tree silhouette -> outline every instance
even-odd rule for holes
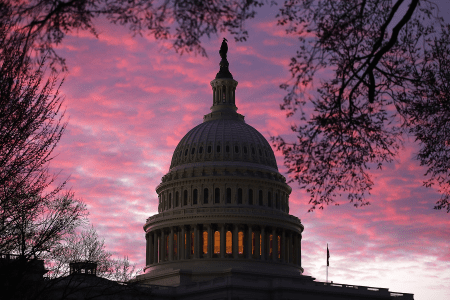
[[[201,43],[202,37],[227,31],[234,36],[237,41],[244,41],[249,36],[244,27],[245,20],[255,17],[255,9],[262,6],[267,1],[245,0],[225,0],[209,1],[187,0],[182,1],[174,0],[163,1],[145,0],[66,0],[34,0],[26,1],[4,0],[0,5],[2,11],[0,22],[7,20],[15,24],[15,29],[23,34],[26,46],[34,50],[38,58],[44,55],[51,60],[53,67],[61,66],[66,69],[65,60],[54,51],[54,46],[60,43],[68,32],[86,30],[97,36],[94,19],[103,17],[112,23],[127,26],[133,35],[149,34],[160,40],[170,39],[173,43],[174,50],[178,53],[193,52],[206,56],[206,52]]]
[[[441,196],[434,208],[450,210],[449,146],[450,110],[449,88],[450,74],[450,27],[438,15],[438,7],[432,1],[422,0],[403,1],[379,0],[322,1],[298,0],[287,0],[277,17],[279,25],[286,27],[287,33],[299,36],[300,44],[296,56],[291,59],[290,68],[292,80],[280,86],[287,91],[281,109],[286,110],[288,118],[299,112],[301,121],[290,129],[298,136],[293,143],[280,137],[271,137],[275,147],[282,151],[292,181],[296,181],[310,193],[310,211],[331,203],[338,204],[335,199],[344,194],[356,207],[370,203],[366,198],[374,184],[368,170],[372,167],[381,168],[384,163],[391,162],[398,154],[405,136],[412,135],[421,147],[416,159],[427,168],[425,186],[438,185]],[[326,69],[327,75],[317,80],[317,73]],[[314,92],[312,88],[313,83],[319,86]]]

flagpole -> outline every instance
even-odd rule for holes
[[[328,274],[329,260],[330,256],[328,246],[328,242],[327,244],[327,259],[326,274],[326,282],[328,285]]]

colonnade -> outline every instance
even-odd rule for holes
[[[168,261],[208,258],[257,259],[261,260],[295,264],[301,267],[301,234],[296,231],[272,226],[237,224],[192,224],[194,225],[173,226],[148,232],[146,236],[147,241],[146,252],[146,265]]]

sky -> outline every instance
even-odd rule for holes
[[[212,104],[212,92],[210,82],[218,71],[220,59],[218,52],[223,36],[229,40],[228,58],[231,73],[239,83],[236,92],[238,112],[244,115],[246,122],[258,130],[267,138],[277,135],[293,139],[289,128],[295,121],[295,117],[287,119],[284,112],[279,109],[285,92],[278,87],[289,79],[288,64],[300,43],[296,38],[285,34],[283,28],[276,26],[276,8],[266,7],[258,13],[256,18],[245,23],[251,37],[245,42],[235,43],[232,36],[224,32],[202,41],[209,57],[176,54],[168,42],[156,41],[152,36],[132,37],[125,27],[117,26],[100,19],[95,23],[100,35],[98,39],[87,32],[80,31],[69,34],[58,47],[57,52],[66,59],[69,71],[60,90],[65,97],[64,105],[69,124],[55,152],[56,156],[51,163],[51,171],[59,173],[58,180],[69,179],[67,186],[88,205],[90,221],[105,240],[106,249],[118,257],[126,256],[141,269],[145,266],[145,240],[143,225],[148,217],[157,213],[157,196],[155,189],[169,169],[172,154],[177,144],[190,129],[200,123]],[[326,246],[328,242],[330,254],[329,280],[339,283],[387,288],[391,291],[415,294],[415,299],[450,299],[450,214],[432,209],[440,194],[422,186],[425,170],[414,158],[418,150],[413,138],[408,139],[394,163],[385,165],[382,171],[371,171],[375,185],[369,198],[371,205],[357,208],[346,202],[309,213],[308,195],[295,183],[291,183],[290,214],[297,216],[305,227],[302,242],[302,260],[305,274],[325,282],[326,270]],[[280,172],[286,176],[281,153],[275,152]],[[445,16],[450,15],[449,3],[442,1],[441,13]]]

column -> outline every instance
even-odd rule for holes
[[[255,245],[254,258],[259,259],[260,259],[260,233],[261,231],[257,229],[255,232]]]
[[[265,231],[265,227],[263,226],[261,226],[261,260],[266,260],[266,244]]]
[[[150,256],[149,245],[149,239],[148,234],[145,235],[146,243],[146,261],[145,265],[149,265],[150,263],[149,254]]]
[[[294,232],[293,234],[294,236],[294,255],[295,257],[294,264],[298,264],[299,263],[298,248],[298,234]]]
[[[213,256],[213,250],[214,252],[213,243],[214,233],[212,224],[208,224],[207,227],[207,240],[208,238],[207,245],[207,249],[208,253],[207,254],[207,258],[212,258]]]
[[[183,226],[181,226],[180,244],[179,247],[179,260],[186,259],[185,252],[185,232],[186,234],[185,227]]]
[[[198,259],[199,257],[200,259],[199,251],[200,253],[199,240],[200,242],[198,226],[197,224],[195,225],[194,226],[194,258]]]
[[[186,259],[191,259],[191,227],[188,225],[186,228],[187,239],[186,242],[186,248],[185,252],[186,256]]]
[[[281,262],[285,263],[286,261],[286,240],[285,229],[282,229],[281,240],[281,245],[280,249],[281,253]]]
[[[226,248],[226,228],[225,224],[221,224],[220,231],[220,258],[225,258]]]
[[[237,224],[233,224],[232,244],[232,246],[233,258],[236,259],[238,258],[238,235],[239,229]]]
[[[148,240],[147,242],[148,248],[147,248],[149,252],[148,251],[147,258],[148,256],[148,261],[147,265],[154,263],[153,262],[153,253],[154,249],[153,244],[153,232],[150,232],[148,235]]]
[[[288,263],[292,263],[292,243],[291,232],[289,231],[285,234],[287,234],[287,261]]]
[[[298,266],[301,266],[301,236],[302,238],[301,234],[298,234],[298,251],[297,249],[298,257]]]
[[[247,259],[251,259],[252,257],[252,241],[253,243],[252,234],[252,229],[251,225],[248,225],[247,236],[245,245],[246,253],[246,257]]]
[[[277,230],[274,226],[272,229],[272,260],[274,261],[278,261],[278,239]]]
[[[165,238],[165,234],[164,229],[161,229],[160,247],[160,262],[164,261],[165,259],[165,253],[166,249],[165,244],[166,239]]]
[[[154,231],[154,242],[153,249],[154,247],[153,258],[153,263],[157,263],[159,262],[158,257],[158,235],[157,231]]]
[[[170,228],[169,243],[168,242],[169,251],[169,261],[173,261],[174,247],[174,229],[172,225]]]

